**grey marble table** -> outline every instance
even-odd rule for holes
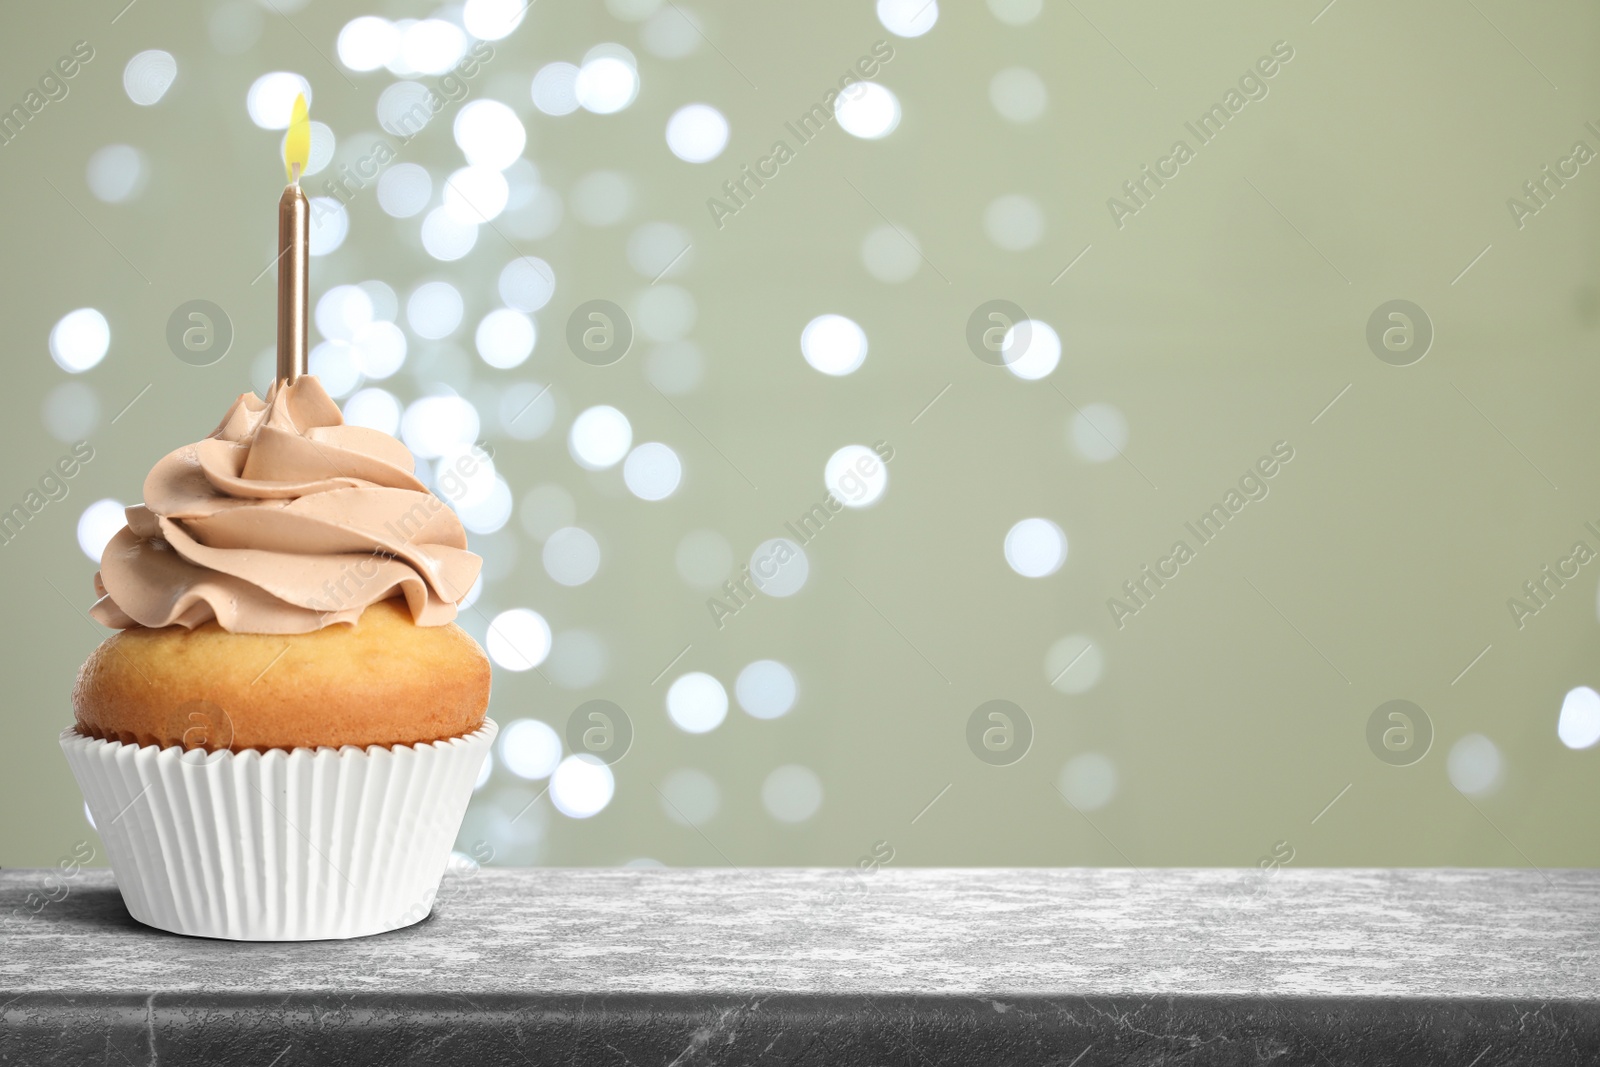
[[[347,943],[247,944],[176,937],[142,927],[127,916],[107,871],[84,871],[65,882],[44,872],[0,871],[0,1064],[254,1064],[660,1065],[739,1064],[895,1065],[1314,1064],[1600,1064],[1600,872],[1501,870],[886,870],[869,874],[818,870],[487,870],[449,879],[431,919],[403,931]]]

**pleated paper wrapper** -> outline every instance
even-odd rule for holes
[[[401,928],[428,916],[476,781],[498,727],[487,718],[479,730],[459,738],[409,745],[234,752],[133,745],[85,737],[69,727],[59,739],[108,854],[123,900],[135,920],[179,934],[228,939],[271,941],[353,938]]]

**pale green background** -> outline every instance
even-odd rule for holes
[[[684,59],[657,58],[602,3],[540,0],[471,87],[518,110],[543,182],[562,196],[596,168],[629,174],[637,199],[619,225],[587,227],[570,210],[549,237],[514,244],[485,229],[466,259],[442,265],[421,251],[417,219],[392,220],[363,192],[342,249],[313,261],[313,290],[378,277],[404,295],[424,279],[447,278],[467,295],[466,323],[446,344],[412,341],[408,366],[385,384],[407,402],[440,380],[478,401],[500,470],[518,498],[538,484],[564,485],[605,553],[598,577],[575,589],[552,583],[519,520],[475,544],[503,571],[477,605],[487,614],[522,605],[605,643],[605,678],[582,692],[496,668],[492,715],[563,723],[579,701],[604,696],[630,710],[638,734],[606,811],[581,822],[541,801],[510,825],[539,787],[496,769],[463,830],[510,864],[849,864],[887,840],[898,864],[1252,864],[1286,840],[1299,864],[1589,865],[1595,862],[1600,750],[1568,751],[1555,736],[1563,693],[1600,682],[1594,564],[1519,632],[1505,601],[1600,519],[1596,225],[1600,172],[1591,164],[1519,232],[1505,200],[1600,120],[1593,4],[1360,0],[1139,5],[1049,0],[1031,25],[1008,27],[977,0],[946,1],[927,36],[891,39],[866,1],[690,3],[708,38]],[[73,534],[83,507],[104,496],[130,502],[155,459],[210,430],[273,337],[272,278],[250,284],[273,253],[279,136],[248,121],[245,90],[271,69],[304,73],[347,159],[391,76],[337,71],[333,42],[352,16],[426,17],[427,5],[194,5],[12,4],[0,42],[0,100],[12,102],[80,38],[97,56],[0,156],[9,384],[0,397],[8,506],[66,449],[43,426],[43,397],[69,377],[48,356],[50,327],[73,307],[99,307],[112,324],[110,355],[80,378],[99,398],[95,462],[0,555],[9,609],[0,777],[0,864],[48,866],[91,833],[57,743],[76,667],[105,633],[85,619],[93,570]],[[741,557],[822,496],[821,466],[836,447],[883,438],[897,448],[887,495],[874,509],[842,515],[810,549],[811,581],[798,597],[761,601],[718,633],[673,560],[685,532],[715,528]],[[628,235],[651,220],[686,226],[694,249],[672,280],[694,295],[707,370],[700,387],[667,403],[645,378],[645,343],[610,368],[580,364],[562,343],[567,313],[590,297],[629,303],[649,284],[626,261]],[[897,50],[880,77],[905,110],[899,129],[877,142],[829,128],[719,233],[703,203],[881,38]],[[1297,451],[1271,488],[1120,633],[1104,602],[1279,439]],[[571,461],[564,436],[576,412],[602,402],[627,412],[638,440],[666,440],[685,459],[686,482],[670,501],[649,505]],[[1124,230],[1111,224],[1105,201],[1280,39],[1296,57]],[[802,697],[786,718],[758,722],[735,707],[716,732],[690,737],[667,721],[663,691],[678,672],[704,669],[730,687],[743,664],[767,656],[795,669]],[[472,326],[495,306],[498,270],[518,252],[546,258],[558,277],[532,360],[514,371],[492,371],[473,354]],[[634,50],[643,90],[621,114],[545,117],[529,104],[532,73],[608,41]],[[1025,382],[973,358],[962,336],[973,307],[1000,296],[1056,327],[1065,355],[1048,380]],[[163,340],[171,309],[196,297],[223,305],[238,332],[233,351],[214,367],[185,366]],[[1428,357],[1405,369],[1380,363],[1363,340],[1372,309],[1396,297],[1419,302],[1437,329]],[[1023,705],[1038,735],[1025,759],[1007,768],[983,765],[965,747],[967,715],[996,697]],[[1415,767],[1386,767],[1365,745],[1367,715],[1397,696],[1426,708],[1437,735]],[[857,374],[825,378],[800,358],[800,328],[826,311],[861,322],[872,350]],[[1000,550],[1010,524],[1036,514],[1059,523],[1072,546],[1064,569],[1040,581],[1012,574]],[[692,166],[666,150],[666,117],[692,100],[722,109],[733,135],[721,159]],[[84,183],[89,154],[115,141],[136,145],[150,162],[149,185],[132,203],[101,204]],[[554,384],[556,426],[532,443],[499,432],[494,390],[528,377]],[[928,263],[901,285],[870,277],[858,250],[881,212],[918,238]],[[1131,427],[1125,461],[1087,463],[1068,442],[1073,405],[1114,404]],[[813,769],[825,793],[816,816],[789,826],[762,807],[762,781],[790,762]],[[1062,636],[1083,633],[1104,650],[1104,677],[1081,695],[1052,690],[1044,657]],[[985,206],[1019,192],[1043,207],[1044,239],[1024,252],[1002,251],[984,233]],[[1468,734],[1487,735],[1504,758],[1500,787],[1468,800],[1446,774],[1450,749]],[[1004,122],[988,101],[992,75],[1014,65],[1038,71],[1050,97],[1037,123]],[[1079,814],[1053,788],[1065,763],[1099,752],[1118,769],[1111,802]],[[656,787],[685,767],[717,783],[720,809],[696,829],[668,819]],[[121,86],[127,59],[149,47],[173,53],[180,76],[156,107],[134,107]],[[462,162],[443,120],[406,149],[439,179]],[[207,21],[256,17],[260,39],[236,55],[219,52]]]

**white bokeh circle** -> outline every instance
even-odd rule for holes
[[[1043,115],[1048,103],[1048,91],[1042,78],[1032,69],[1021,67],[1012,67],[997,72],[989,83],[989,99],[998,114],[1007,121],[1018,124],[1032,123]]]
[[[1074,414],[1069,425],[1069,438],[1073,451],[1088,462],[1107,462],[1121,455],[1129,440],[1129,424],[1119,409],[1109,403],[1097,402],[1085,405]]]
[[[130,100],[136,105],[151,106],[159,102],[165,95],[177,76],[178,70],[175,58],[168,52],[156,48],[137,53],[127,61],[123,74],[123,86]]]
[[[938,0],[877,0],[876,12],[880,22],[889,32],[901,37],[912,38],[922,36],[932,29],[939,17]]]
[[[459,290],[447,281],[431,281],[419,285],[408,298],[406,306],[407,321],[413,332],[422,338],[436,340],[449,336],[460,326],[464,311],[464,300]]]
[[[63,369],[74,374],[86,371],[99,364],[108,352],[111,336],[108,322],[101,312],[93,308],[79,308],[64,315],[51,330],[49,337],[49,350],[54,361]]]
[[[552,636],[550,627],[542,615],[528,608],[515,608],[500,613],[489,623],[485,643],[487,653],[496,664],[506,669],[519,672],[534,669],[546,659],[550,651]]]
[[[860,258],[868,273],[877,280],[892,284],[908,281],[918,273],[923,261],[919,245],[915,237],[902,227],[882,223],[869,231],[863,240],[860,249]]]
[[[865,81],[852,83],[839,94],[834,103],[835,115],[841,128],[850,135],[867,140],[876,140],[887,136],[897,128],[901,120],[902,112],[898,97],[886,87],[876,82]]]
[[[1063,767],[1057,779],[1057,788],[1069,804],[1081,811],[1096,811],[1109,803],[1116,793],[1118,776],[1115,766],[1107,756],[1097,752],[1088,752],[1072,758]]]
[[[278,71],[261,75],[253,82],[246,95],[246,105],[249,116],[258,127],[275,130],[287,129],[291,121],[294,101],[297,95],[304,94],[309,106],[313,99],[310,83],[301,75],[291,72]]]
[[[985,233],[995,245],[1006,251],[1024,251],[1037,245],[1043,239],[1045,222],[1043,210],[1034,198],[1019,194],[1008,194],[996,198],[986,207],[983,218]]]
[[[594,535],[578,526],[568,526],[556,530],[547,538],[542,550],[542,562],[545,570],[551,579],[564,586],[573,587],[585,584],[595,576],[601,564],[601,549]]]
[[[745,666],[737,677],[735,685],[735,695],[742,709],[754,718],[766,720],[780,718],[792,709],[797,699],[797,683],[793,672],[781,661],[766,659],[755,661]]]
[[[598,758],[587,753],[580,753],[564,758],[550,777],[549,794],[552,804],[561,814],[577,819],[591,818],[608,806],[615,793],[615,779],[611,768]]]
[[[361,73],[376,71],[394,60],[399,51],[401,36],[399,28],[388,19],[376,16],[360,16],[345,24],[337,36],[335,50],[340,61],[350,70]]]
[[[544,66],[535,75],[531,84],[531,100],[537,109],[547,115],[558,116],[568,115],[578,110],[580,106],[576,91],[579,68],[574,64],[566,62],[554,62]]]
[[[766,595],[782,598],[794,595],[803,588],[809,578],[809,559],[803,548],[788,538],[768,539],[757,546],[750,557],[750,570],[754,584]]]
[[[1447,774],[1453,786],[1463,794],[1481,796],[1494,792],[1502,783],[1504,772],[1504,760],[1499,748],[1492,740],[1481,734],[1473,733],[1460,738],[1451,748],[1447,758]]]
[[[97,564],[101,563],[104,550],[110,541],[126,524],[125,505],[115,499],[107,498],[93,502],[81,513],[76,528],[77,539],[80,547],[87,557]]]
[[[562,757],[562,744],[559,734],[548,724],[538,719],[518,719],[509,723],[501,730],[497,743],[501,762],[513,775],[526,780],[539,780],[547,778],[555,771]]]
[[[868,340],[864,331],[856,322],[841,315],[829,313],[815,317],[803,328],[800,339],[801,352],[809,365],[825,374],[832,376],[841,376],[851,374],[862,365],[868,353]]]
[[[725,689],[715,677],[703,672],[689,672],[676,679],[669,688],[666,697],[666,706],[669,717],[676,726],[688,733],[703,734],[715,729],[724,721],[728,708],[728,697]]]
[[[113,144],[103,147],[92,154],[86,167],[85,180],[95,198],[107,203],[122,203],[137,198],[146,187],[149,168],[143,153],[131,146],[124,144]]]
[[[807,821],[820,809],[823,799],[823,788],[820,778],[809,768],[795,763],[774,768],[764,780],[761,793],[763,806],[771,816],[781,822],[795,824]]]
[[[524,313],[511,308],[499,308],[490,312],[480,321],[474,336],[476,349],[485,363],[497,369],[510,369],[521,365],[533,352],[537,338],[537,330],[533,319]]]
[[[1011,527],[1004,540],[1004,555],[1007,563],[1017,574],[1031,578],[1045,577],[1058,571],[1067,558],[1068,544],[1065,534],[1058,525],[1048,519],[1035,517],[1021,520]]]
[[[631,493],[644,501],[662,501],[676,492],[682,477],[682,464],[676,452],[669,446],[660,442],[646,442],[632,449],[624,463],[623,470],[624,483]]]
[[[718,157],[726,147],[730,133],[730,126],[725,116],[716,108],[704,103],[693,103],[680,108],[672,114],[666,125],[665,136],[669,148],[679,159],[692,163],[706,163]]]
[[[1061,340],[1054,328],[1041,320],[1031,319],[1011,325],[1002,337],[1001,358],[1006,369],[1015,376],[1024,380],[1037,380],[1046,377],[1056,369],[1061,357]]]
[[[1045,676],[1049,684],[1059,692],[1076,695],[1085,692],[1097,685],[1105,669],[1105,655],[1099,645],[1086,635],[1074,634],[1062,638],[1050,646],[1045,658]]]
[[[573,83],[573,94],[579,106],[595,114],[613,114],[626,108],[637,98],[640,86],[637,68],[618,55],[602,54],[589,59],[579,68]]]
[[[1580,686],[1571,690],[1565,695],[1560,711],[1557,730],[1559,740],[1566,748],[1579,750],[1589,748],[1600,741],[1600,693],[1588,686]]]
[[[526,143],[526,130],[513,109],[499,100],[481,99],[465,103],[456,114],[452,130],[455,141],[470,164],[503,171],[520,158]]]
[[[841,448],[832,454],[825,464],[823,479],[828,491],[845,507],[860,508],[870,507],[882,497],[887,487],[888,477],[887,466],[873,449],[865,445],[853,444]]]
[[[1019,27],[1030,23],[1037,19],[1043,9],[1043,0],[987,0],[987,7],[993,16],[1008,26]]]
[[[616,408],[608,405],[598,405],[587,409],[575,419],[570,431],[568,441],[570,454],[579,465],[590,470],[604,470],[614,466],[625,458],[632,444],[632,427],[626,416]]]
[[[664,776],[659,786],[661,806],[668,818],[679,825],[699,827],[713,819],[721,808],[721,790],[710,776],[697,768],[678,768]]]

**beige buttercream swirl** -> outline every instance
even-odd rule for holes
[[[100,623],[116,628],[199,625],[214,618],[227,631],[282,634],[310,632],[335,623],[353,623],[368,604],[402,595],[417,625],[446,625],[478,576],[482,560],[467,550],[465,532],[456,514],[415,477],[410,450],[386,433],[345,424],[339,409],[315,377],[303,376],[285,388],[275,383],[264,402],[253,393],[242,394],[210,437],[170,453],[156,464],[143,485],[144,504],[126,508],[127,524],[108,544],[94,582],[100,598],[90,612]]]

